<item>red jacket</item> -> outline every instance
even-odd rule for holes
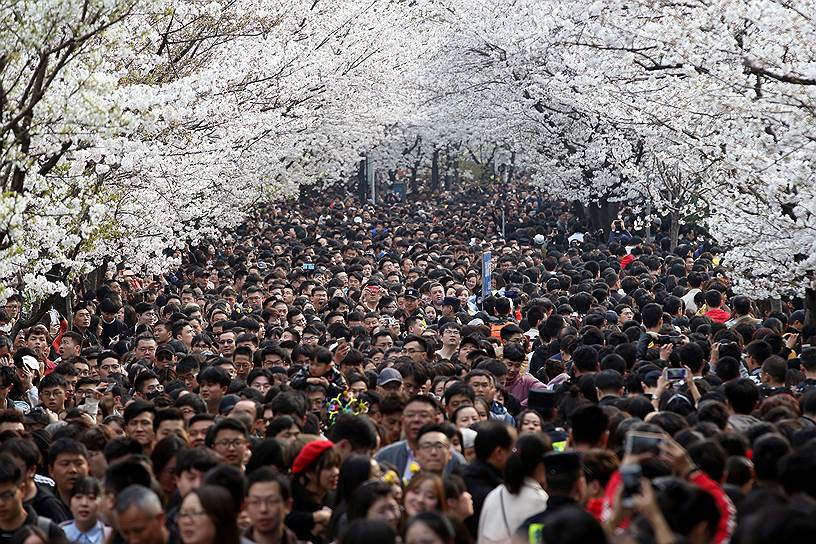
[[[720,308],[714,308],[706,312],[705,316],[709,317],[712,321],[719,324],[724,323],[730,319],[730,313],[725,311]]]

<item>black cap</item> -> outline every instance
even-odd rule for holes
[[[538,388],[539,389],[531,389],[528,393],[527,404],[527,408],[535,411],[544,416],[548,417],[555,406],[556,402],[556,392],[551,390]]]
[[[418,290],[410,288],[409,289],[405,289],[404,294],[404,298],[411,298],[419,300],[420,296]]]
[[[451,306],[453,307],[455,311],[459,309],[460,305],[460,301],[458,298],[454,297],[444,297],[442,302],[442,306]]]
[[[543,462],[548,476],[562,475],[568,473],[580,471],[582,468],[582,462],[581,455],[576,452],[548,452],[543,457]]]

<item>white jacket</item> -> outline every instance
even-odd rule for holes
[[[524,521],[529,517],[545,510],[547,505],[548,495],[538,482],[531,478],[526,478],[524,483],[518,495],[512,495],[503,484],[489,493],[485,500],[481,513],[479,523],[477,544],[507,544]]]

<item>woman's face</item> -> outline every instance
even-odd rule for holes
[[[216,534],[215,526],[204,510],[198,497],[195,493],[190,493],[184,499],[180,507],[177,517],[181,539],[184,544],[209,544],[214,542]]]
[[[334,491],[337,487],[339,476],[339,467],[333,466],[324,469],[320,471],[318,483],[320,488],[325,491]]]
[[[480,416],[475,407],[467,407],[460,410],[457,414],[455,423],[458,428],[469,428],[471,425],[480,421]]]
[[[401,515],[401,511],[398,503],[391,495],[377,499],[369,508],[367,514],[367,519],[379,520],[384,521],[396,530]]]
[[[478,401],[474,406],[474,407],[478,414],[479,421],[488,421],[488,415],[487,410],[484,404]]]
[[[410,517],[421,512],[437,510],[439,507],[438,500],[434,483],[432,480],[425,480],[418,488],[405,491],[405,508],[406,512]]]
[[[406,533],[405,538],[405,544],[446,544],[438,535],[422,522],[415,522],[410,527]]]
[[[528,413],[523,416],[520,428],[521,432],[537,432],[541,431],[541,420],[536,414],[532,413]]]
[[[88,522],[93,523],[97,518],[99,509],[101,502],[101,496],[82,494],[77,494],[70,498],[70,510],[76,521],[81,522]]]

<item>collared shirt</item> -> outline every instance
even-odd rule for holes
[[[105,542],[106,534],[106,526],[99,521],[90,529],[86,532],[81,532],[73,520],[62,523],[61,526],[66,535],[67,539],[71,542],[79,544],[101,544]]]
[[[406,463],[405,468],[403,472],[402,478],[404,483],[407,484],[418,470],[418,464],[415,457],[414,453],[406,441],[406,449],[408,454]]]

